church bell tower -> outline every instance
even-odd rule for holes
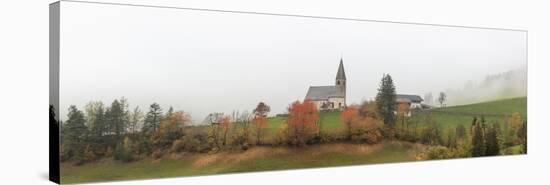
[[[337,74],[335,80],[335,86],[343,92],[344,98],[344,102],[346,102],[346,77],[343,64],[343,59],[341,58],[338,69]]]

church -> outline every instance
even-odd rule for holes
[[[335,85],[327,86],[310,86],[307,92],[305,99],[308,99],[312,101],[316,104],[318,110],[324,111],[337,110],[343,110],[346,106],[346,77],[343,64],[343,60],[341,58],[335,80]]]

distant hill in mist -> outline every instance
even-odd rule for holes
[[[527,68],[520,68],[522,69],[513,70],[497,74],[488,75],[482,80],[477,82],[473,81],[470,81],[465,84],[463,88],[459,89],[450,89],[446,91],[447,97],[447,105],[455,105],[468,104],[508,98],[527,96]],[[433,98],[437,100],[437,97]]]

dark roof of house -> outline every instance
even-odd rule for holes
[[[333,97],[345,97],[344,90],[336,86],[310,86],[306,95],[305,99],[309,99],[314,101],[319,100],[328,100],[328,98]]]
[[[341,59],[340,62],[336,77],[336,79],[341,79],[346,80],[346,77],[343,64],[343,59]]]
[[[402,94],[398,94],[396,95],[396,99],[398,102],[401,98],[402,102],[404,100],[408,100],[412,102],[422,102],[423,100],[420,96],[416,95],[410,95]]]

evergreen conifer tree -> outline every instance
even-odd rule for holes
[[[383,120],[384,124],[391,126],[394,126],[396,119],[395,113],[396,109],[396,90],[392,78],[389,74],[385,74],[382,79],[378,91],[376,98],[377,109]]]

